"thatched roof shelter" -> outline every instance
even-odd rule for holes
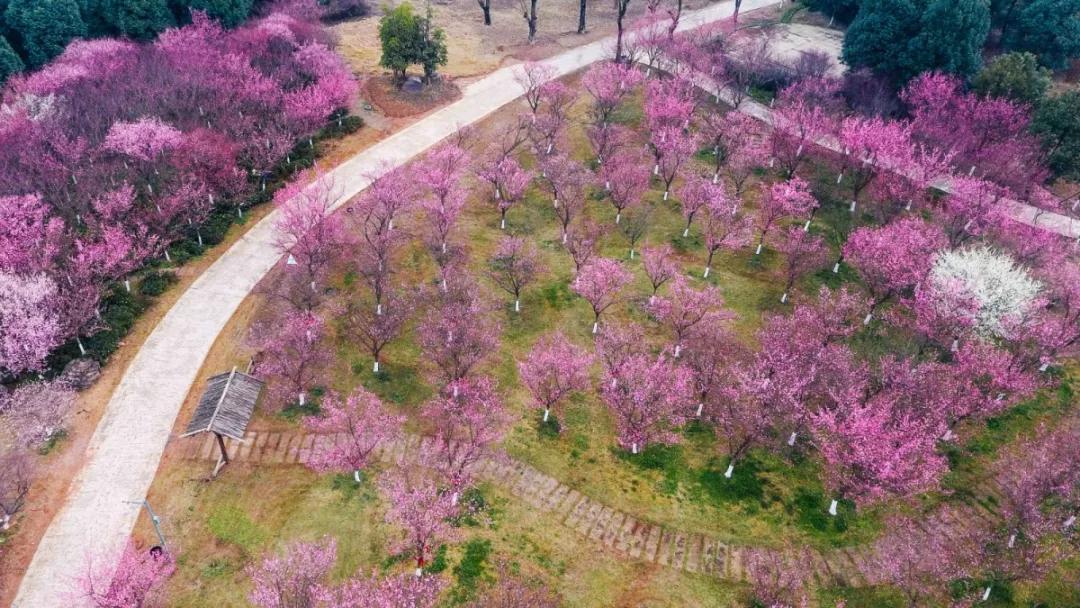
[[[219,374],[208,379],[206,388],[182,437],[208,432],[215,433],[222,455],[214,471],[215,475],[223,464],[228,462],[223,436],[242,442],[248,425],[264,383],[253,376],[240,372],[233,368],[230,372]]]

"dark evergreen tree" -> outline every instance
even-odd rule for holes
[[[22,71],[25,67],[21,59],[4,36],[0,36],[0,86],[12,75]]]
[[[39,67],[61,53],[71,39],[87,36],[86,26],[81,17],[79,7],[75,0],[11,0],[4,14],[4,20],[14,35],[28,67]]]
[[[859,0],[806,0],[805,4],[812,10],[822,13],[843,23],[849,23],[857,15],[859,8]]]
[[[219,21],[225,27],[230,28],[238,26],[248,18],[252,8],[253,0],[180,0],[181,13],[179,17],[184,20],[189,19],[191,10],[205,11],[211,18]]]
[[[927,71],[938,70],[967,78],[976,73],[981,65],[981,53],[989,33],[990,15],[986,0],[933,0],[922,15],[919,34],[909,42],[906,69],[902,74],[905,80]]]
[[[81,15],[87,29],[87,36],[92,38],[97,37],[109,36],[118,34],[107,19],[107,12],[106,7],[110,2],[110,0],[78,0]]]
[[[922,0],[863,0],[857,15],[845,35],[843,46],[843,61],[852,68],[866,67],[895,80],[909,73],[906,50],[908,43],[918,35],[924,5]]]
[[[1080,0],[1033,0],[1020,11],[1015,23],[1003,36],[1007,48],[1032,52],[1037,56],[1042,64],[1054,69],[1064,69],[1072,59],[1080,57]]]
[[[1047,69],[1039,66],[1038,60],[1033,54],[1025,52],[1014,52],[1001,55],[995,58],[978,73],[972,82],[972,88],[983,95],[1006,98],[1034,105],[1044,96],[1052,81],[1052,73]]]
[[[168,8],[166,0],[105,0],[102,4],[105,19],[115,33],[138,40],[150,40],[163,30],[176,24],[172,13]]]
[[[1048,164],[1057,176],[1073,180],[1080,180],[1080,91],[1072,90],[1065,93],[1045,99],[1038,107],[1033,117],[1031,129],[1042,140],[1048,159]]]

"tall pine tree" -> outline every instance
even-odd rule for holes
[[[905,80],[927,71],[938,70],[958,75],[966,78],[976,73],[981,66],[981,52],[988,36],[990,25],[989,7],[985,0],[933,0],[922,15],[919,35],[909,41],[906,70],[903,74]]]
[[[105,0],[102,4],[105,19],[111,27],[117,34],[139,40],[150,40],[163,30],[175,24],[172,12],[168,8],[166,0]]]
[[[1072,59],[1080,57],[1080,0],[1033,0],[1020,11],[1015,23],[1006,33],[1004,42],[1009,48],[1031,52],[1039,57],[1042,64],[1053,69],[1064,69]]]
[[[923,0],[864,0],[857,15],[846,33],[843,44],[843,61],[853,68],[865,67],[896,80],[909,72],[906,49],[908,43],[918,34],[923,7]]]
[[[6,38],[0,35],[0,85],[2,85],[10,76],[23,70],[25,66]]]
[[[86,36],[86,27],[81,17],[79,7],[75,0],[10,0],[4,15],[6,23],[14,35],[28,66],[39,67],[61,53],[72,39]]]

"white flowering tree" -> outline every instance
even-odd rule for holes
[[[1014,327],[1025,318],[1035,305],[1039,297],[1042,285],[1010,257],[985,246],[947,251],[937,256],[929,274],[930,288],[941,306],[947,306],[960,296],[976,305],[972,328],[978,334],[984,337],[1005,337],[1010,327]]]

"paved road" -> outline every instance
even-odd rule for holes
[[[67,501],[49,526],[22,581],[14,605],[19,608],[54,608],[71,605],[67,599],[86,551],[111,551],[123,546],[131,532],[140,508],[124,501],[141,501],[150,487],[176,417],[216,337],[248,293],[280,258],[273,244],[274,212],[255,225],[192,284],[147,338],[116,389],[87,449],[85,464],[72,485]],[[503,68],[467,86],[461,99],[365,150],[332,171],[334,184],[341,189],[339,205],[365,188],[374,177],[415,157],[462,127],[478,121],[520,96],[520,88],[514,81],[512,68]],[[611,37],[567,51],[546,61],[561,75],[577,70],[609,55],[614,44]],[[679,29],[688,29],[729,17],[734,3],[727,1],[685,14]],[[742,10],[747,12],[777,3],[773,0],[744,0]]]

